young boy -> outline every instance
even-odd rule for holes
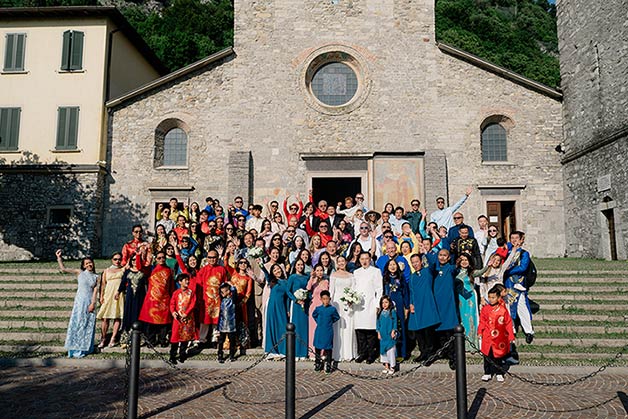
[[[313,343],[315,348],[315,371],[319,371],[323,370],[323,363],[321,359],[321,352],[324,351],[325,359],[325,373],[331,373],[331,369],[333,342],[333,324],[340,319],[340,317],[335,307],[330,305],[331,300],[329,291],[323,290],[320,294],[322,305],[317,307],[312,314],[313,319],[317,322]]]
[[[225,362],[223,346],[227,337],[229,338],[229,361],[232,362],[236,360],[235,356],[236,348],[236,318],[237,302],[236,304],[237,293],[236,288],[227,283],[222,283],[219,288],[221,300],[218,324],[219,337],[218,340],[217,359],[220,364]]]
[[[176,281],[180,283],[180,288],[174,292],[170,302],[170,309],[173,319],[171,334],[170,362],[176,365],[177,361],[176,356],[178,348],[179,356],[179,360],[182,364],[186,358],[186,352],[189,342],[194,340],[196,331],[193,311],[195,307],[196,299],[194,291],[189,287],[190,283],[190,275],[183,273],[177,276]]]
[[[510,354],[510,344],[515,341],[513,330],[512,321],[509,311],[504,304],[500,303],[501,295],[499,286],[494,286],[488,293],[488,300],[489,304],[483,307],[480,316],[478,331],[478,335],[481,336],[481,351],[488,359],[484,359],[484,375],[481,377],[482,381],[489,381],[495,375],[498,382],[503,382],[504,378],[501,370],[496,366],[501,366],[503,360]]]

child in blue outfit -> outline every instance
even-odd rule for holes
[[[396,365],[396,340],[398,336],[397,321],[397,316],[396,311],[390,298],[386,295],[381,297],[379,307],[377,319],[376,328],[380,342],[380,350],[381,360],[384,365],[383,373],[394,374]]]
[[[228,283],[222,283],[219,288],[221,301],[220,306],[218,325],[217,331],[219,331],[217,359],[219,363],[225,363],[224,352],[224,345],[227,338],[229,339],[229,361],[232,362],[236,360],[235,356],[236,348],[236,311],[238,307],[236,299],[237,297],[237,290]]]
[[[335,307],[330,305],[331,300],[329,291],[323,290],[320,294],[322,304],[315,309],[312,316],[316,323],[316,328],[313,341],[315,349],[315,371],[319,371],[323,370],[323,364],[320,353],[324,351],[325,359],[325,373],[331,373],[332,352],[333,346],[333,324],[340,319],[340,317]]]

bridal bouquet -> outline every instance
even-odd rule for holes
[[[346,287],[343,292],[343,294],[340,299],[345,305],[344,311],[348,311],[354,304],[360,304],[362,301],[362,296],[356,291]]]
[[[305,289],[299,289],[294,292],[294,294],[295,298],[299,301],[304,301],[308,299],[309,293],[310,292]],[[300,304],[303,311],[304,309],[305,311],[305,304]]]
[[[264,255],[264,251],[263,249],[258,247],[253,247],[255,248],[250,249],[247,256],[252,258],[254,259],[258,259],[263,257]]]

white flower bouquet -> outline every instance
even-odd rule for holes
[[[299,301],[306,301],[309,295],[309,291],[301,288],[301,289],[296,290],[294,293],[295,298]],[[303,311],[305,310],[305,304],[300,304]]]
[[[343,292],[343,294],[340,299],[345,305],[344,311],[348,311],[354,305],[360,304],[362,301],[362,295],[356,291],[346,287]]]
[[[264,255],[264,251],[263,249],[258,247],[253,247],[255,248],[250,249],[247,256],[248,256],[254,259],[258,259],[263,257]]]

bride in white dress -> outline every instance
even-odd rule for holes
[[[355,289],[354,275],[346,271],[347,259],[342,256],[338,256],[336,263],[336,271],[331,274],[329,288],[332,304],[337,310],[340,316],[340,320],[334,324],[334,336],[332,357],[336,361],[352,361],[355,357],[356,349],[355,336],[353,324],[353,309],[344,310],[348,307],[340,300],[344,293],[345,288]]]

